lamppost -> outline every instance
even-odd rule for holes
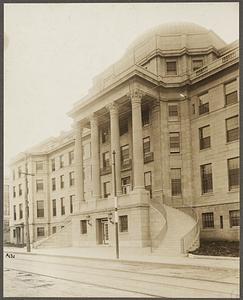
[[[113,193],[114,197],[115,215],[115,235],[116,253],[116,258],[119,259],[119,245],[118,228],[118,204],[116,192],[116,177],[115,162],[115,158],[116,152],[113,150],[112,154],[113,160],[112,164],[113,168]]]

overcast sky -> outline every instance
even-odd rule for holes
[[[180,3],[112,4],[4,4],[4,11],[5,48],[4,59],[4,148],[5,164],[17,154],[51,136],[57,136],[61,130],[69,130],[72,120],[65,114],[71,109],[73,104],[86,94],[92,83],[92,78],[121,57],[130,43],[146,30],[165,22],[186,21],[196,23],[214,31],[227,42],[231,42],[237,39],[239,34],[238,3]]]

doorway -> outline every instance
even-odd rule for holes
[[[98,244],[108,245],[109,243],[109,231],[108,218],[104,218],[102,219],[98,219],[97,221],[98,229],[97,227],[98,239]]]

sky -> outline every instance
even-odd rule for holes
[[[128,46],[140,35],[149,29],[165,22],[177,22],[182,21],[193,22],[212,30],[228,43],[232,42],[239,38],[239,3],[216,3],[143,3],[63,4],[4,4],[4,151],[5,174],[8,175],[7,166],[11,159],[20,152],[25,150],[52,136],[57,136],[60,132],[71,129],[72,120],[67,115],[74,103],[86,95],[92,84],[92,79],[102,71],[122,57]]]

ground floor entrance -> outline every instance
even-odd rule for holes
[[[104,218],[102,219],[97,219],[97,240],[98,244],[102,244],[107,245],[109,244],[109,231],[108,218]]]
[[[22,226],[16,226],[15,230],[14,228],[15,232],[16,244],[19,245],[23,245],[24,243],[24,227]]]

